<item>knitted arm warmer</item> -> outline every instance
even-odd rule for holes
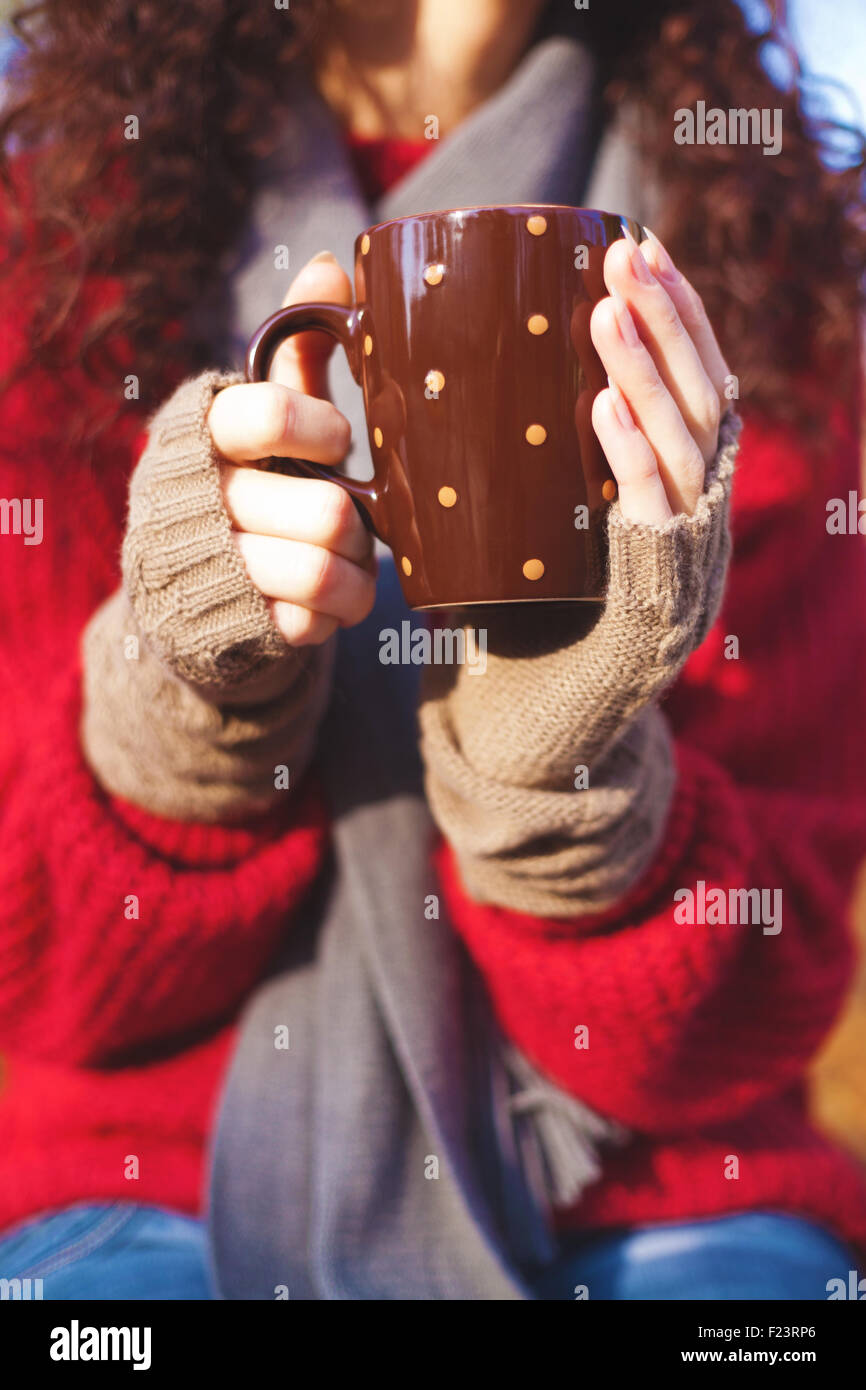
[[[641,876],[660,846],[676,782],[671,735],[656,701],[706,635],[720,606],[730,548],[728,520],[731,485],[742,422],[729,410],[721,425],[719,446],[694,515],[679,515],[656,527],[627,522],[615,501],[608,514],[609,572],[606,603],[601,613],[587,605],[532,605],[464,611],[464,619],[487,629],[487,670],[481,675],[465,667],[431,666],[424,670],[419,714],[428,799],[436,821],[456,854],[465,888],[475,900],[542,917],[568,917],[602,911],[620,899]]]
[[[220,488],[217,454],[207,426],[207,415],[216,392],[243,379],[239,374],[210,371],[184,382],[150,421],[148,442],[131,480],[128,524],[122,552],[123,585],[95,614],[84,632],[82,741],[86,758],[103,788],[156,814],[182,820],[217,821],[264,809],[275,799],[275,768],[286,765],[292,786],[311,760],[318,723],[327,702],[334,645],[289,649],[273,621],[266,600],[250,580],[233,539]]]

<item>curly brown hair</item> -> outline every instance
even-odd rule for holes
[[[117,399],[119,374],[134,360],[144,411],[157,404],[172,375],[205,363],[208,345],[194,339],[187,323],[191,307],[218,275],[229,274],[258,165],[277,136],[281,103],[291,102],[289,66],[316,38],[337,0],[295,0],[287,11],[266,0],[186,0],[176,7],[159,0],[38,0],[17,9],[12,23],[27,47],[16,63],[10,97],[0,119],[0,174],[8,192],[5,281],[18,265],[39,278],[41,300],[37,319],[28,327],[31,358],[56,374],[74,362]],[[773,21],[764,32],[750,32],[736,0],[621,0],[572,14],[575,31],[588,38],[601,59],[608,105],[632,96],[641,102],[644,152],[666,192],[664,222],[655,229],[702,296],[749,407],[807,429],[816,421],[809,385],[831,376],[841,398],[854,400],[866,239],[862,214],[865,160],[863,135],[852,131],[853,152],[847,168],[831,169],[820,155],[833,127],[809,119],[803,109],[800,69],[784,32],[784,0],[772,2]],[[785,145],[777,157],[766,157],[758,145],[675,144],[673,113],[702,99],[711,107],[782,108]],[[781,88],[770,81],[761,59],[766,43],[779,44],[790,60],[790,80]],[[89,283],[105,277],[116,291],[95,316],[80,314]],[[31,171],[25,200],[16,175],[20,153]],[[133,112],[139,120],[139,138],[123,139],[124,120]],[[167,353],[165,332],[173,324],[177,339]]]

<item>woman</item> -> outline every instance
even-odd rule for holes
[[[855,216],[863,165],[831,176],[806,132],[795,89],[776,91],[734,3],[618,4],[583,13],[563,4],[294,4],[290,10],[199,0],[178,20],[134,5],[40,5],[22,26],[35,40],[3,123],[7,161],[3,469],[8,509],[2,650],[10,717],[4,734],[2,1043],[4,1052],[1,1274],[45,1279],[45,1297],[208,1297],[212,1289],[202,1219],[205,1147],[219,1111],[208,1176],[218,1290],[227,1297],[821,1297],[866,1246],[863,1174],[806,1124],[803,1070],[838,1009],[849,965],[845,912],[866,826],[856,695],[864,669],[866,602],[858,537],[828,535],[825,503],[857,486],[856,280],[865,242]],[[243,384],[236,349],[285,292],[285,254],[304,265],[285,298],[352,302],[344,266],[353,236],[389,212],[487,201],[583,203],[641,216],[659,236],[611,246],[591,334],[612,383],[595,401],[592,423],[616,477],[608,603],[594,627],[563,613],[492,618],[485,680],[425,671],[419,715],[427,799],[441,833],[430,857],[401,694],[368,671],[375,567],[367,532],[340,490],[251,463],[291,454],[335,464],[347,453],[354,400],[336,375],[327,400],[327,349],[311,334],[284,347],[271,383]],[[784,149],[674,142],[674,112],[710,92],[718,106],[782,109]],[[782,891],[781,926],[682,919],[682,889]],[[720,621],[738,415],[745,420],[734,510],[736,549]],[[43,502],[43,543],[24,531]],[[590,788],[574,794],[575,766],[590,768]]]

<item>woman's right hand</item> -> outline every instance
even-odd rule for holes
[[[376,569],[371,537],[349,495],[338,484],[266,471],[250,465],[267,457],[300,457],[325,465],[338,464],[348,452],[351,434],[348,421],[327,398],[327,363],[335,343],[323,333],[309,332],[286,339],[275,355],[269,382],[231,385],[216,394],[207,419],[212,439],[223,460],[220,466],[222,492],[248,576],[269,602],[275,624],[290,647],[324,643],[338,628],[361,622],[373,608]],[[330,253],[324,252],[307,263],[294,280],[284,300],[285,305],[308,301],[352,304],[351,281]]]

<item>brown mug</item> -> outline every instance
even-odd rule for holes
[[[336,482],[354,498],[371,529],[394,551],[406,600],[413,609],[477,603],[603,598],[606,566],[606,512],[617,488],[591,424],[591,404],[608,379],[590,338],[589,321],[594,304],[607,293],[601,272],[606,248],[628,228],[638,242],[645,235],[639,224],[617,215],[561,205],[480,207],[420,214],[384,222],[363,233],[355,242],[355,305],[349,309],[317,302],[279,309],[258,328],[247,348],[247,378],[266,381],[274,352],[288,335],[313,329],[331,334],[344,346],[353,376],[362,388],[375,476],[367,483],[304,460],[281,461],[293,472]]]

